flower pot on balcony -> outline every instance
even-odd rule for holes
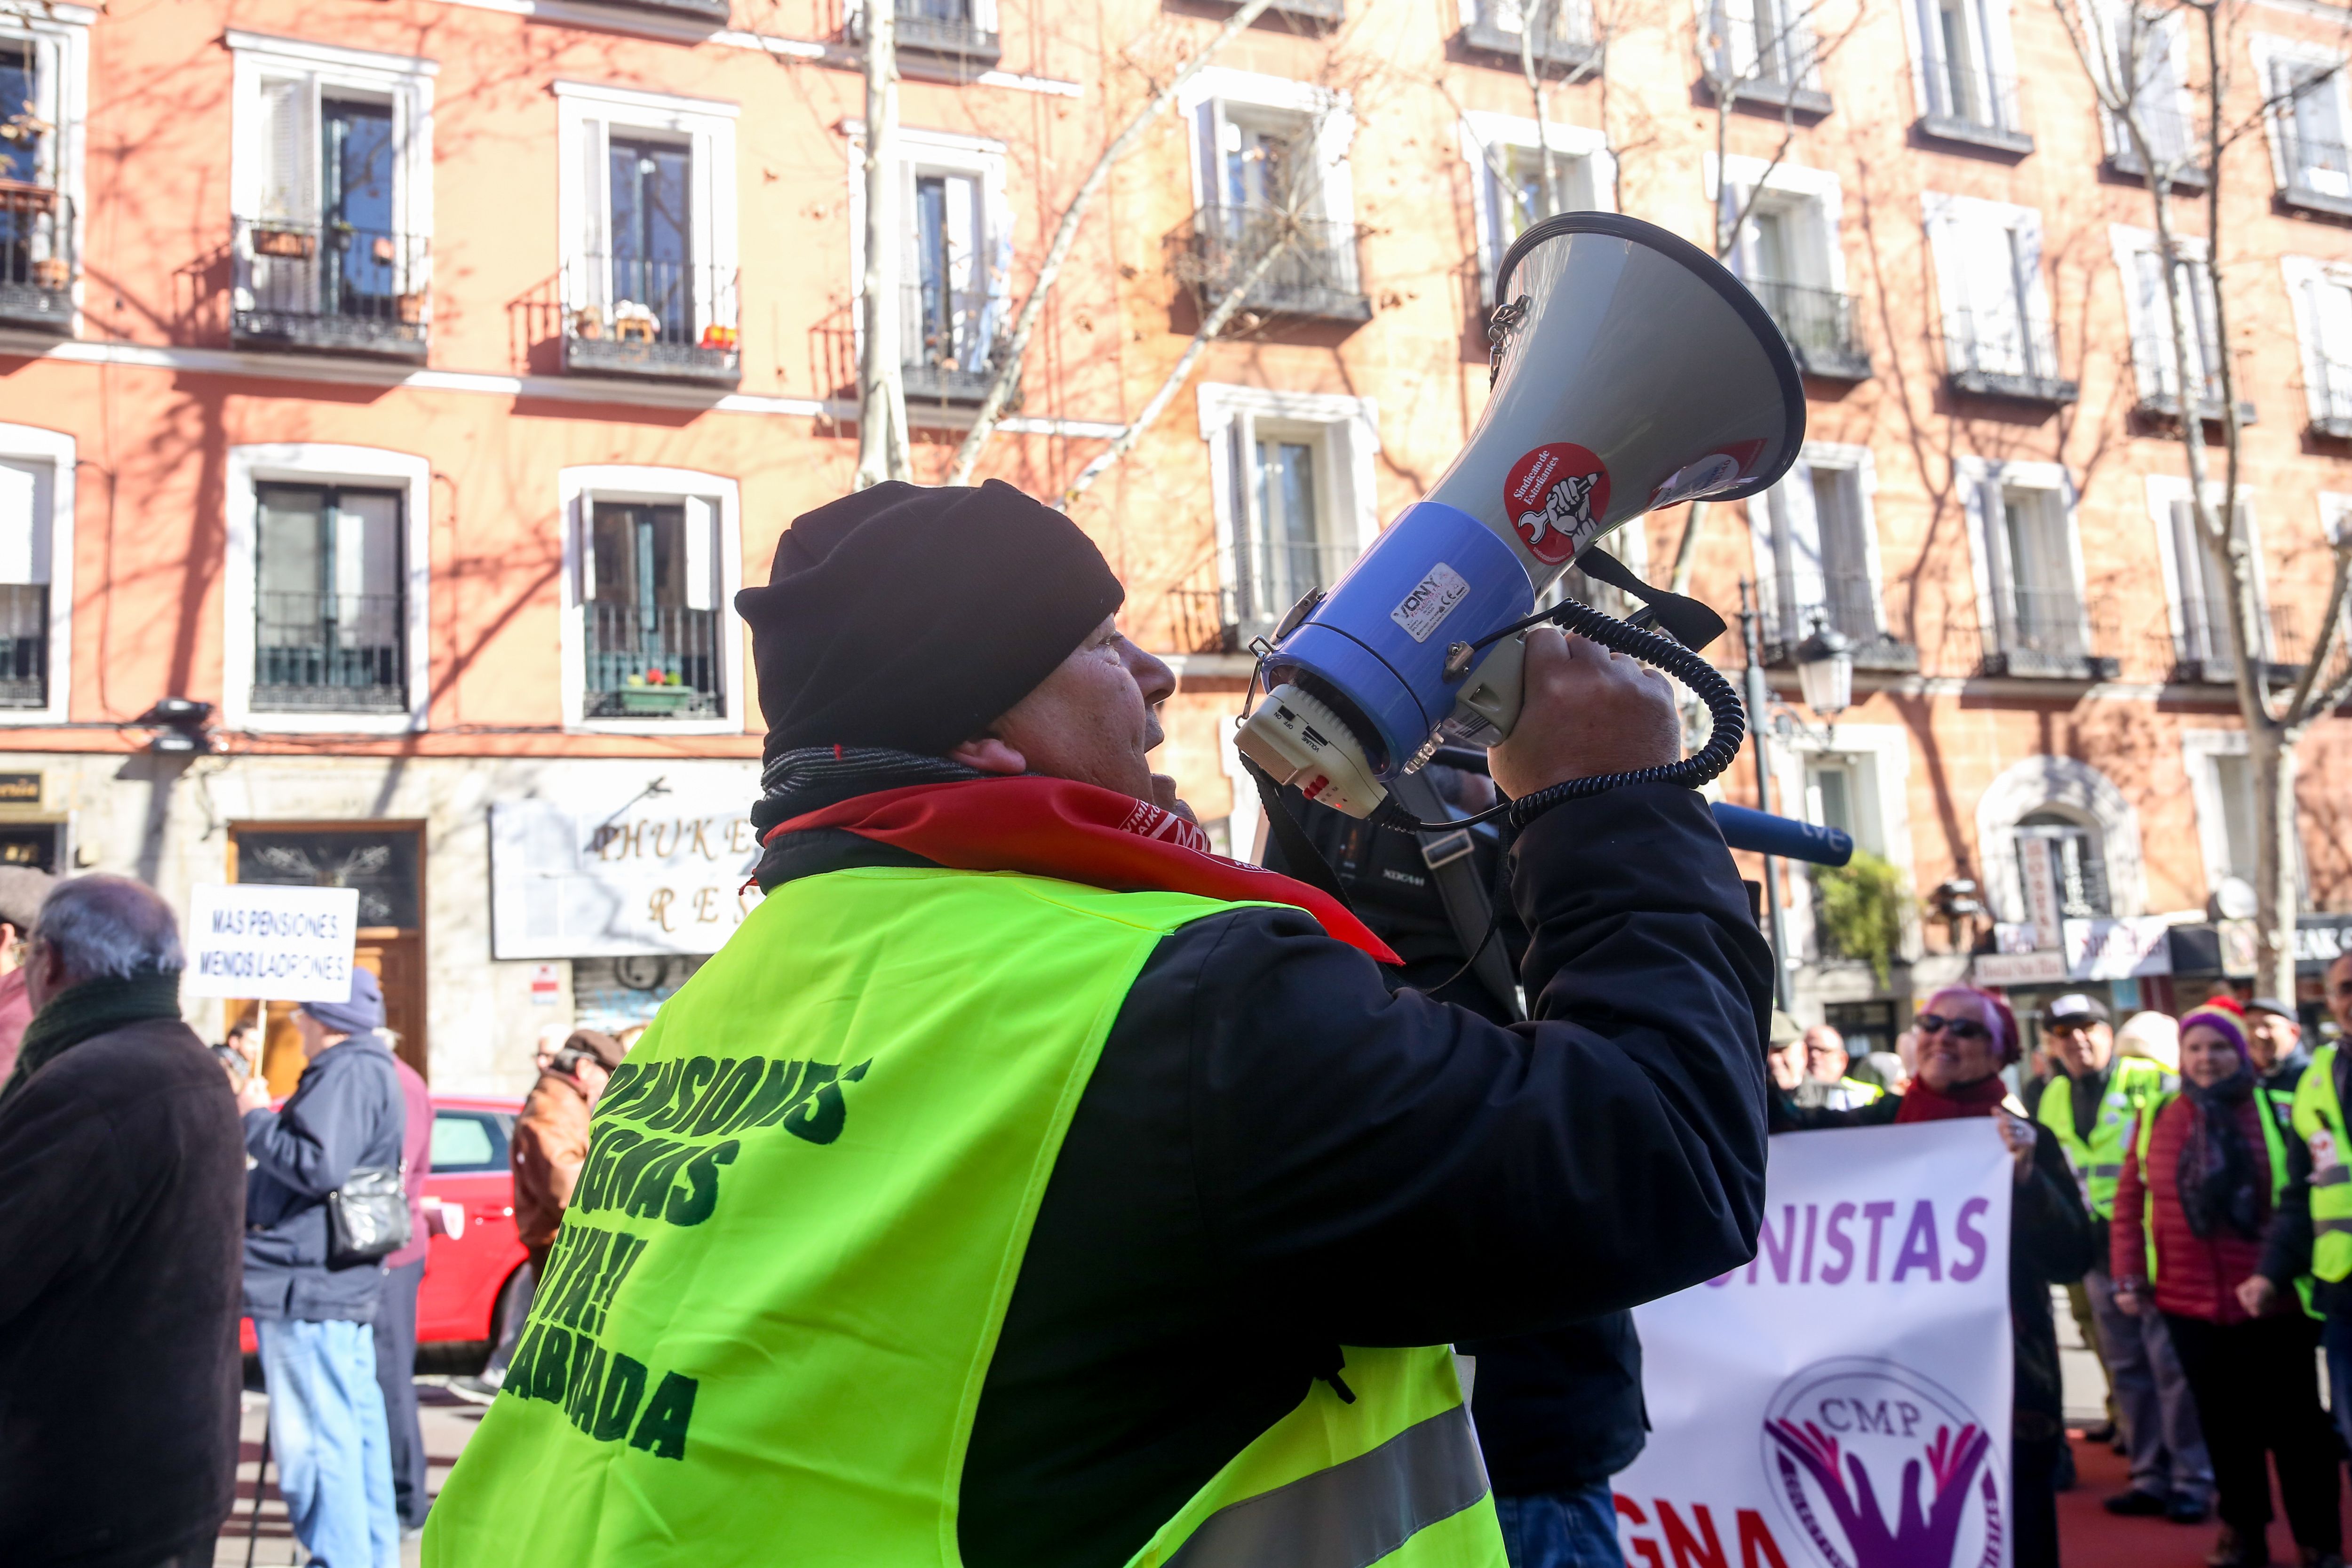
[[[35,287],[50,292],[60,292],[71,287],[73,274],[71,265],[62,258],[45,258],[33,261],[30,269],[30,279]]]
[[[602,340],[604,329],[604,319],[602,310],[593,306],[584,306],[574,309],[571,314],[571,333],[576,338],[593,341]]]
[[[620,706],[625,714],[673,714],[694,707],[699,694],[692,689],[679,686],[625,686],[619,691]]]
[[[427,296],[425,292],[419,290],[400,294],[396,299],[397,318],[401,324],[410,326],[421,325],[425,322]]]
[[[311,260],[316,256],[317,239],[314,234],[306,230],[289,228],[257,228],[252,235],[252,248],[257,256],[299,260]]]

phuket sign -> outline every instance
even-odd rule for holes
[[[358,889],[247,884],[201,884],[192,889],[183,992],[193,996],[256,1000],[341,1002],[349,999],[358,920]]]
[[[2014,1535],[2009,1494],[2011,1370],[2007,1270],[2012,1163],[1990,1121],[1974,1121],[1788,1134],[1771,1139],[1767,1207],[1756,1260],[1723,1277],[1636,1310],[1652,1433],[1643,1456],[1613,1481],[1622,1538],[1632,1568],[2006,1568]]]

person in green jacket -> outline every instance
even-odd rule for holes
[[[992,1568],[1349,1561],[1402,1568],[1502,1568],[1506,1549],[1449,1346],[1541,1331],[1686,1288],[1751,1257],[1762,1202],[1768,953],[1706,802],[1693,791],[1635,784],[1550,811],[1527,825],[1510,857],[1531,1021],[1509,1027],[1382,981],[1391,951],[1328,892],[1221,856],[1148,762],[1174,677],[1120,632],[1121,584],[1070,520],[993,481],[973,489],[881,484],[796,520],[765,586],[741,594],[769,727],[754,877],[765,898],[656,1019],[595,1103],[589,1150],[508,1376],[429,1518],[427,1568],[950,1564]],[[1507,795],[1677,755],[1679,727],[1664,679],[1586,641],[1530,637],[1525,717],[1490,763]]]

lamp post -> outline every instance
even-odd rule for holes
[[[1747,660],[1744,692],[1756,753],[1758,809],[1769,815],[1773,810],[1768,731],[1764,719],[1769,703],[1763,672],[1758,613],[1752,602],[1750,583],[1743,578],[1740,584],[1741,605],[1739,613]],[[1790,1003],[1786,926],[1780,893],[1777,858],[1768,854],[1762,857],[1763,899],[1768,914],[1774,968],[1774,1005],[1786,1012]]]
[[[1793,651],[1801,692],[1807,707],[1822,717],[1832,736],[1837,717],[1851,705],[1853,660],[1853,641],[1829,625],[1825,614],[1817,610],[1812,616],[1812,631]]]

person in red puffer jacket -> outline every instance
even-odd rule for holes
[[[2183,1017],[2180,1042],[2183,1091],[2151,1102],[2131,1138],[2119,1180],[2110,1240],[2117,1304],[2128,1312],[2162,1311],[2194,1394],[2215,1471],[2222,1530],[2208,1562],[2215,1568],[2258,1568],[2269,1561],[2265,1531],[2272,1516],[2266,1451],[2274,1458],[2292,1533],[2305,1568],[2341,1568],[2341,1526],[2333,1434],[2318,1401],[2315,1363],[2317,1326],[2304,1311],[2286,1269],[2265,1258],[2264,1232],[2287,1170],[2286,1138],[2265,1091],[2256,1086],[2239,1016],[2208,1006]]]

